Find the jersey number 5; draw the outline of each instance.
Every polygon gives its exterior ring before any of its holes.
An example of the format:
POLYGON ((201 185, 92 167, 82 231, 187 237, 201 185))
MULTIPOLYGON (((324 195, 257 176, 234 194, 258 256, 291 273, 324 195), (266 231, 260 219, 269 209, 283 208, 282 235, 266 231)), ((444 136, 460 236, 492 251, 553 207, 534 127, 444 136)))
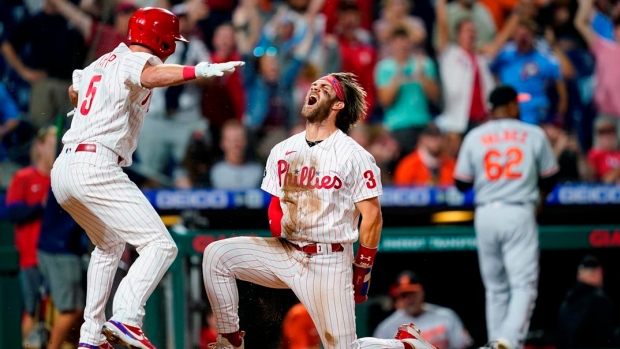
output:
POLYGON ((521 178, 522 173, 515 170, 514 167, 520 165, 523 159, 523 153, 521 149, 516 147, 511 147, 506 150, 505 154, 502 154, 498 149, 491 149, 485 154, 484 161, 484 166, 486 178, 491 181, 495 181, 501 178, 510 179, 516 179, 521 178), (505 165, 501 166, 504 161, 499 161, 505 158, 505 165))
POLYGON ((93 100, 97 91, 96 84, 100 82, 102 78, 102 75, 94 75, 91 80, 87 89, 85 97, 81 105, 80 112, 85 117, 89 112, 91 108, 93 100))

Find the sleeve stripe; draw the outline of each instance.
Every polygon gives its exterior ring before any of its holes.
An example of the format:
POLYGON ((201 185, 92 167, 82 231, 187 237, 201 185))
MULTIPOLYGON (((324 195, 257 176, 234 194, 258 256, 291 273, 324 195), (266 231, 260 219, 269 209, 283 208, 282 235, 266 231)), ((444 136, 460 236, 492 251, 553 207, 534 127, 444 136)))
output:
POLYGON ((464 182, 473 182, 473 177, 471 176, 464 175, 457 172, 455 172, 453 176, 456 179, 460 180, 464 182))
POLYGON ((547 170, 540 172, 539 176, 543 178, 551 176, 560 171, 558 166, 553 166, 553 167, 547 170))

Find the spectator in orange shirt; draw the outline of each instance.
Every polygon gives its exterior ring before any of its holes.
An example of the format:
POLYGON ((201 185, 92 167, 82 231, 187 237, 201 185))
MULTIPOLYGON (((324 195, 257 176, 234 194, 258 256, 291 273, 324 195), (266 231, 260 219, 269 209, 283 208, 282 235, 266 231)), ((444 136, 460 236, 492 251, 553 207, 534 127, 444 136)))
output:
POLYGON ((280 349, 320 349, 320 338, 317 330, 307 310, 301 303, 297 303, 287 313, 283 321, 282 339, 280 349))
POLYGON ((479 0, 487 9, 493 18, 497 29, 501 30, 506 20, 511 12, 516 9, 517 5, 519 4, 519 0, 479 0))
POLYGON ((394 185, 411 185, 420 186, 435 185, 446 186, 453 185, 454 181, 452 175, 455 165, 455 159, 446 155, 444 151, 444 138, 436 124, 430 123, 423 132, 420 138, 417 149, 402 159, 397 166, 395 171, 394 180, 394 185))

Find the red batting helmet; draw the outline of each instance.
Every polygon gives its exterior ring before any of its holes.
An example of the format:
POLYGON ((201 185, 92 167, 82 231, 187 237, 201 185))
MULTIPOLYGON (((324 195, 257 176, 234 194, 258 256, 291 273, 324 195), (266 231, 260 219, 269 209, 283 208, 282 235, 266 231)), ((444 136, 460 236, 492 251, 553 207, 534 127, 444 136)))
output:
POLYGON ((128 39, 131 44, 136 44, 144 46, 152 50, 156 56, 161 58, 169 56, 175 52, 176 45, 175 41, 189 42, 179 33, 179 21, 176 15, 165 9, 150 7, 138 9, 131 17, 128 26, 128 39))

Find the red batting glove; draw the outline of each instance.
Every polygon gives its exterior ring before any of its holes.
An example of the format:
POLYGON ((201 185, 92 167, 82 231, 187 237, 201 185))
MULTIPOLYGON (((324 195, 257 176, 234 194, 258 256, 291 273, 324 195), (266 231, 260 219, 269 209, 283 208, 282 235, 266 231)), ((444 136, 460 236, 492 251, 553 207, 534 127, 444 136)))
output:
POLYGON ((353 279, 354 297, 355 303, 364 303, 368 298, 368 292, 370 284, 371 271, 378 248, 369 248, 360 244, 360 246, 358 250, 353 268, 353 279))

